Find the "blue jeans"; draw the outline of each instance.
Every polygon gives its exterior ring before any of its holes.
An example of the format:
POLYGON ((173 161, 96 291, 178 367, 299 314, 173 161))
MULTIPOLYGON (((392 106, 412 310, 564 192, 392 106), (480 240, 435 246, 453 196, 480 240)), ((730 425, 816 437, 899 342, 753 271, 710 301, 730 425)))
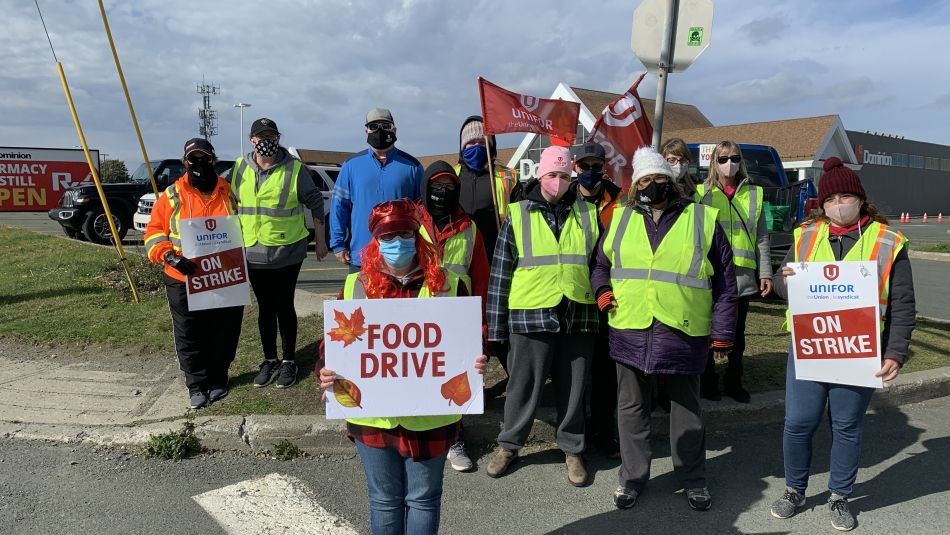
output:
POLYGON ((873 388, 800 380, 795 379, 794 360, 790 351, 788 358, 783 442, 784 468, 786 485, 803 495, 806 490, 812 456, 812 439, 827 407, 832 431, 832 443, 830 463, 829 491, 847 498, 851 496, 858 469, 863 430, 864 416, 874 392, 873 388))
POLYGON ((396 449, 371 447, 355 440, 368 485, 371 533, 375 535, 429 535, 438 533, 440 518, 443 477, 446 454, 424 461, 414 461, 410 458, 403 458, 396 449))

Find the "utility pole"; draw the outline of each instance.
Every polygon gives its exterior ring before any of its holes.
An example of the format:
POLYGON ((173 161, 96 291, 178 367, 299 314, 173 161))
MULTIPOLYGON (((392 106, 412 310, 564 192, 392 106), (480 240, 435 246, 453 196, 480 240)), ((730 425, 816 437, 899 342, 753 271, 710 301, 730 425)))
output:
POLYGON ((217 112, 211 106, 210 100, 212 95, 216 95, 220 94, 219 87, 212 84, 208 84, 203 80, 197 87, 197 93, 202 95, 203 99, 203 106, 198 110, 199 118, 199 134, 206 139, 217 134, 217 112))

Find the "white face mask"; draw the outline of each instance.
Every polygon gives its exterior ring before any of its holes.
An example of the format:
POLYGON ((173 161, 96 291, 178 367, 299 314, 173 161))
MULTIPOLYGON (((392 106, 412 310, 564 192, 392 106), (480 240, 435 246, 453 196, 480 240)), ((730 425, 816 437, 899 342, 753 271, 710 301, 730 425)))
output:
POLYGON ((688 168, 688 165, 680 163, 670 165, 675 180, 681 180, 685 174, 688 168))
POLYGON ((825 212, 834 225, 841 227, 846 227, 855 223, 859 216, 862 203, 860 201, 849 204, 841 203, 830 205, 825 208, 825 212))
POLYGON ((718 164, 720 172, 724 176, 729 177, 733 177, 737 172, 739 167, 739 163, 729 161, 723 164, 718 164))

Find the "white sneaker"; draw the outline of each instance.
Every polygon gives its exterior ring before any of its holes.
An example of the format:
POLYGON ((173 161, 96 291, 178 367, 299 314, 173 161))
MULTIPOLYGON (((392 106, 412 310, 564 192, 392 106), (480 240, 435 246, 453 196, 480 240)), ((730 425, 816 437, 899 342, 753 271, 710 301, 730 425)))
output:
POLYGON ((453 469, 460 472, 466 472, 474 469, 474 464, 466 452, 463 441, 458 441, 449 448, 447 459, 453 469))

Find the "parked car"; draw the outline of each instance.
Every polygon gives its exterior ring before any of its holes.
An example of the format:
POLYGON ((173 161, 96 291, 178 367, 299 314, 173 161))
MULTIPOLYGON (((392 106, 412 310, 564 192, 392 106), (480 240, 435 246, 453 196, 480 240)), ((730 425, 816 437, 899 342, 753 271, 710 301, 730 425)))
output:
MULTIPOLYGON (((60 224, 67 236, 100 244, 111 244, 112 235, 105 214, 104 209, 94 185, 84 185, 67 189, 57 206, 49 211, 49 217, 60 224)), ((147 168, 143 162, 133 173, 129 183, 106 183, 102 185, 120 240, 125 238, 133 223, 133 217, 138 203, 143 194, 151 191, 147 168)), ((150 162, 159 189, 162 190, 181 176, 185 169, 181 161, 177 159, 164 159, 150 162)), ((233 161, 219 161, 216 165, 216 171, 225 172, 233 166, 233 161)))
MULTIPOLYGON (((749 178, 752 184, 762 187, 765 198, 763 209, 770 232, 772 262, 775 267, 783 260, 786 253, 793 243, 793 229, 805 219, 817 204, 817 191, 812 180, 790 180, 776 150, 771 146, 739 143, 740 148, 749 178)), ((709 156, 716 143, 688 143, 691 154, 690 174, 698 181, 703 181, 708 174, 709 156), (706 161, 700 159, 704 156, 706 161)))
MULTIPOLYGON (((324 166, 308 165, 316 185, 321 191, 324 201, 325 217, 324 221, 326 238, 329 241, 329 224, 330 198, 334 184, 340 168, 332 166, 324 166)), ((141 196, 133 219, 135 229, 141 232, 145 231, 155 199, 154 194, 150 192, 141 196)), ((307 227, 309 231, 308 242, 312 242, 314 238, 313 231, 314 226, 312 215, 309 210, 304 210, 307 227)), ((230 178, 230 170, 227 174, 223 174, 226 178, 230 178)))

